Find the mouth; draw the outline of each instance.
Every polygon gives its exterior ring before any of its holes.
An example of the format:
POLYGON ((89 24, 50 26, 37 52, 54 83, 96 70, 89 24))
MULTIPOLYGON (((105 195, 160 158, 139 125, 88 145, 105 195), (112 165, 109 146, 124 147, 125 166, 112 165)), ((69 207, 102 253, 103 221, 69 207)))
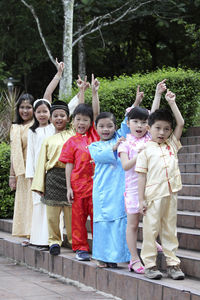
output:
POLYGON ((137 130, 135 131, 139 134, 142 133, 142 130, 137 130))

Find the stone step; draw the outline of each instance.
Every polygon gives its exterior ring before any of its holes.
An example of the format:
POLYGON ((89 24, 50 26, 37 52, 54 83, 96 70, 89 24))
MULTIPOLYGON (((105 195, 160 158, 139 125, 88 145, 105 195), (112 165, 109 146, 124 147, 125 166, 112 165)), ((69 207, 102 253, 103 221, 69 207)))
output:
POLYGON ((200 144, 200 136, 189 136, 187 137, 182 137, 181 140, 182 145, 195 145, 200 144))
POLYGON ((182 183, 188 185, 200 185, 200 173, 181 173, 182 183))
POLYGON ((179 163, 180 172, 183 173, 200 173, 200 163, 179 163))
POLYGON ((182 196, 178 195, 178 210, 183 210, 195 212, 196 210, 196 212, 200 212, 200 197, 184 196, 182 196))
POLYGON ((178 157, 179 163, 200 163, 200 153, 183 153, 178 154, 178 157))
POLYGON ((200 194, 200 185, 189 185, 183 184, 182 191, 181 189, 178 193, 178 195, 185 196, 193 196, 198 197, 200 194))
POLYGON ((161 300, 175 299, 180 300, 200 300, 200 289, 198 273, 200 269, 199 264, 199 254, 190 252, 182 252, 183 268, 188 269, 190 273, 195 272, 197 273, 197 277, 186 277, 186 279, 182 281, 175 281, 165 276, 160 280, 149 280, 143 275, 136 274, 127 270, 127 264, 119 264, 118 269, 100 269, 96 267, 96 261, 84 262, 80 262, 75 259, 75 254, 69 249, 61 247, 61 254, 58 256, 51 256, 48 251, 41 251, 32 246, 24 247, 20 246, 23 239, 11 237, 10 235, 0 232, 0 255, 11 258, 18 262, 42 271, 49 272, 49 276, 61 276, 77 282, 79 282, 103 292, 116 296, 123 300, 137 299, 142 300, 146 300, 150 299, 161 300), (184 256, 186 260, 190 257, 190 261, 192 261, 192 267, 184 261, 184 256))
POLYGON ((180 154, 180 153, 184 154, 182 153, 199 153, 200 151, 200 144, 196 144, 198 145, 188 145, 184 146, 180 149, 178 153, 180 154))
POLYGON ((193 127, 188 128, 187 133, 186 131, 186 136, 200 136, 200 127, 193 126, 193 127))
MULTIPOLYGON (((181 249, 190 250, 199 251, 200 247, 200 229, 193 229, 189 228, 177 227, 177 235, 179 243, 179 248, 181 249)), ((141 221, 139 225, 138 236, 138 241, 142 241, 142 225, 141 221)))
POLYGON ((180 227, 195 229, 200 229, 200 212, 182 211, 178 211, 177 214, 177 226, 180 227))

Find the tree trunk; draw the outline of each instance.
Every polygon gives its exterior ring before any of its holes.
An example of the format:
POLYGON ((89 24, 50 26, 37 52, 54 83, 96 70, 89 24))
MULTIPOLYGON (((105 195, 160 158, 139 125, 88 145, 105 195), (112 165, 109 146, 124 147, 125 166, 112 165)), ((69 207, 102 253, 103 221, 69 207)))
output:
POLYGON ((67 97, 71 95, 72 85, 72 44, 73 24, 73 16, 74 0, 62 0, 63 4, 64 14, 64 23, 63 44, 63 61, 65 65, 65 68, 63 73, 63 77, 61 78, 59 92, 59 96, 60 98, 67 97))
MULTIPOLYGON (((86 59, 84 43, 83 38, 79 40, 78 45, 78 73, 83 79, 86 74, 86 59)), ((80 30, 81 30, 83 23, 83 19, 80 12, 78 19, 78 31, 80 30)), ((81 36, 81 31, 80 31, 79 36, 81 36)))

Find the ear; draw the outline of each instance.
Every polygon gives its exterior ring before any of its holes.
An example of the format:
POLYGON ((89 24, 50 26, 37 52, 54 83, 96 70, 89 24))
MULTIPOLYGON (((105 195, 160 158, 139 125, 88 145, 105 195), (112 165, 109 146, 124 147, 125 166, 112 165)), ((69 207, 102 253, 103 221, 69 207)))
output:
POLYGON ((150 127, 147 123, 146 127, 147 125, 147 131, 151 130, 150 129, 150 127))
POLYGON ((126 122, 128 127, 130 128, 130 123, 128 119, 126 122))

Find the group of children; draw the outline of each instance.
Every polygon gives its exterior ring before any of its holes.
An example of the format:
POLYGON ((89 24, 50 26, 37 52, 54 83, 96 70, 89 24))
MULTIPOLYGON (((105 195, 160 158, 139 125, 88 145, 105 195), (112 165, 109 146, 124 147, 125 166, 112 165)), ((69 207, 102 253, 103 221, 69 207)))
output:
MULTIPOLYGON (((99 86, 99 81, 92 76, 92 107, 84 103, 84 92, 89 86, 86 77, 83 82, 79 76, 77 83, 80 90, 78 97, 79 104, 74 109, 72 115, 73 119, 71 128, 66 131, 66 126, 69 121, 69 109, 66 103, 58 100, 51 104, 51 96, 32 102, 27 98, 18 103, 17 114, 21 117, 23 127, 28 126, 28 147, 26 163, 26 173, 24 164, 20 173, 14 166, 13 149, 11 153, 10 185, 13 190, 21 175, 26 183, 30 178, 26 191, 30 191, 30 182, 33 193, 33 208, 22 207, 21 214, 29 210, 29 220, 31 231, 19 235, 30 237, 30 243, 41 246, 48 246, 51 255, 59 255, 62 242, 62 212, 63 210, 68 241, 78 260, 86 261, 90 259, 86 225, 87 219, 90 215, 91 227, 93 236, 92 257, 100 268, 108 267, 115 268, 119 262, 129 262, 128 269, 152 279, 159 279, 164 275, 156 268, 156 257, 158 251, 163 251, 166 258, 168 276, 174 279, 184 279, 184 274, 180 268, 180 261, 175 255, 178 245, 176 233, 176 221, 177 193, 181 188, 181 180, 177 157, 177 153, 181 146, 180 139, 184 123, 183 119, 175 101, 175 94, 167 90, 165 97, 176 119, 176 126, 173 132, 173 118, 170 111, 163 109, 159 109, 161 96, 166 90, 165 79, 157 85, 151 112, 139 106, 144 95, 138 88, 133 106, 127 109, 121 127, 117 130, 115 116, 109 112, 100 112, 98 92, 99 86), (137 250, 137 234, 140 214, 144 215, 143 220, 143 242, 140 261, 137 250), (162 247, 157 243, 158 234, 160 239, 162 247), (33 111, 35 122, 32 121, 33 111)), ((50 84, 49 95, 51 95, 56 86, 57 74, 50 84)), ((58 70, 62 70, 64 65, 58 63, 58 70)), ((15 214, 13 223, 19 226, 15 221, 15 214)))

